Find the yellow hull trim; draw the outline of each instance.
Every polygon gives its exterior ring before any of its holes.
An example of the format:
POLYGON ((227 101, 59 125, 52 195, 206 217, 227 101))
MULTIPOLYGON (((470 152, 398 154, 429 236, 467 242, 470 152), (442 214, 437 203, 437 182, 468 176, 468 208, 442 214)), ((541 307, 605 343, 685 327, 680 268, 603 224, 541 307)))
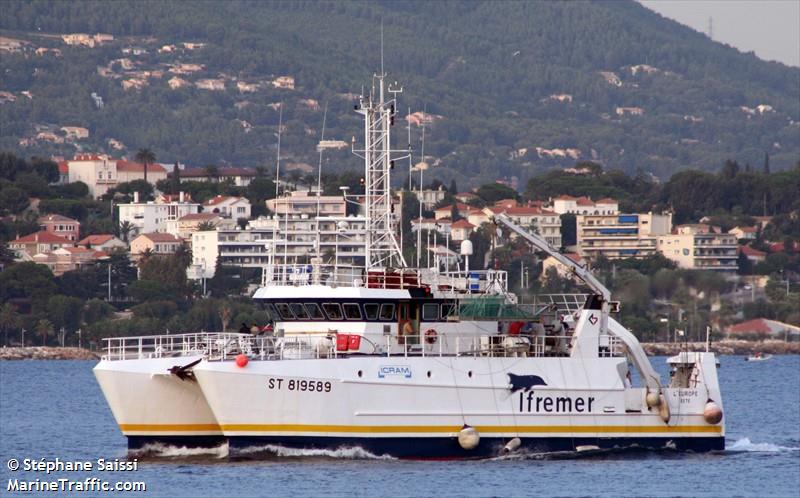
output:
MULTIPOLYGON (((340 433, 371 433, 380 434, 405 433, 456 434, 462 429, 457 426, 369 426, 347 425, 308 425, 286 424, 226 424, 222 425, 212 424, 119 424, 121 432, 195 432, 212 431, 245 432, 340 433)), ((689 433, 722 433, 722 427, 706 425, 660 426, 562 426, 475 426, 480 433, 637 433, 660 434, 689 433)))

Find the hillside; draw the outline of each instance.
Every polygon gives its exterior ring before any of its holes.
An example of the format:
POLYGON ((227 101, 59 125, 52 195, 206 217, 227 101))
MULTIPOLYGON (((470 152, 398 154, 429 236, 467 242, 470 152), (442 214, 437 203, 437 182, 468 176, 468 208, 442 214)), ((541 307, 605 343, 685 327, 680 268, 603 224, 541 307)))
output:
MULTIPOLYGON (((0 148, 24 155, 71 154, 78 149, 124 154, 142 147, 152 148, 160 161, 192 164, 270 165, 274 163, 279 104, 284 103, 282 150, 290 162, 315 164, 324 108, 328 104, 325 139, 347 141, 361 133, 358 117, 352 110, 352 100, 380 64, 380 20, 385 24, 385 58, 390 77, 405 86, 398 107, 435 115, 426 130, 425 154, 435 176, 446 182, 455 177, 462 183, 517 177, 521 185, 537 172, 589 159, 629 172, 644 170, 662 177, 688 167, 715 171, 727 157, 761 168, 767 153, 773 170, 790 167, 800 158, 800 69, 766 62, 712 41, 633 2, 275 2, 48 2, 8 1, 0 22, 2 82, 0 148), (110 33, 115 39, 87 45, 67 45, 60 35, 70 33, 110 33), (66 137, 62 127, 85 127, 89 137, 66 137)), ((325 153, 331 168, 357 165, 347 150, 325 153)), ((395 135, 406 137, 405 120, 399 120, 395 135)), ((420 127, 414 126, 412 142, 419 151, 420 127)))

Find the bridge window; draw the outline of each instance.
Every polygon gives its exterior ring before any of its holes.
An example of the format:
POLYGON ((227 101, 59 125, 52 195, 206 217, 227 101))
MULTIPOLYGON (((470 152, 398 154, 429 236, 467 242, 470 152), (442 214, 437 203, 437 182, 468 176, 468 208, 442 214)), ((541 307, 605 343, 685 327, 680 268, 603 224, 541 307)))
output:
POLYGON ((450 303, 445 303, 441 305, 441 315, 442 319, 446 320, 449 317, 455 315, 455 308, 454 304, 450 303))
POLYGON ((319 307, 316 303, 305 303, 305 308, 309 317, 313 320, 324 320, 324 315, 319 307))
POLYGON ((423 304, 422 320, 427 321, 439 321, 439 308, 438 304, 433 303, 423 304))
POLYGON ((330 320, 340 320, 343 318, 343 314, 340 305, 336 303, 325 303, 321 306, 325 312, 330 320))
POLYGON ((295 318, 288 305, 284 303, 275 303, 275 307, 280 315, 284 320, 294 320, 295 318))
POLYGON ((395 311, 395 304, 382 304, 380 312, 380 319, 386 321, 390 321, 394 319, 395 311))
POLYGON ((291 303, 289 306, 294 315, 299 319, 308 319, 309 317, 305 309, 301 303, 291 303))
POLYGON ((349 320, 361 320, 362 317, 360 308, 358 304, 354 303, 344 303, 343 308, 345 317, 349 320))
POLYGON ((380 305, 376 303, 368 303, 364 305, 364 310, 367 320, 378 320, 380 305))

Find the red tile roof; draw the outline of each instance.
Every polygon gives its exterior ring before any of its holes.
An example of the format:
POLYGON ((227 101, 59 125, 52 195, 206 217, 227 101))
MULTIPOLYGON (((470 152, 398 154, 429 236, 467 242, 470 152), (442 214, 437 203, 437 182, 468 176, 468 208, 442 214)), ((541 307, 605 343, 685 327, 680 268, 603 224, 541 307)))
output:
POLYGON ((592 206, 596 204, 590 199, 592 198, 583 196, 578 198, 577 197, 576 203, 577 205, 586 206, 592 206))
POLYGON ((226 201, 231 200, 236 201, 242 199, 242 197, 217 195, 213 198, 208 200, 204 205, 211 206, 216 205, 226 201))
MULTIPOLYGON (((144 164, 129 161, 120 159, 116 161, 117 171, 132 172, 144 172, 144 164)), ((166 172, 165 168, 159 164, 148 164, 147 169, 148 173, 153 172, 166 172)))
POLYGON ((64 222, 79 224, 79 221, 57 214, 50 214, 39 217, 37 223, 41 224, 48 222, 57 222, 66 223, 64 222))
POLYGON ((43 230, 10 241, 10 244, 26 244, 37 243, 58 244, 62 244, 66 246, 71 246, 72 242, 62 237, 58 236, 43 230))
POLYGON ((140 237, 145 237, 154 242, 180 242, 182 240, 172 235, 167 233, 153 232, 154 233, 141 234, 140 237))
POLYGON ((219 218, 219 214, 215 213, 207 213, 193 213, 187 214, 179 218, 178 221, 192 221, 197 220, 206 221, 211 220, 215 218, 219 218))
POLYGON ((455 229, 466 228, 473 228, 476 226, 464 219, 460 219, 454 223, 452 223, 451 228, 455 229))
MULTIPOLYGON (((463 210, 467 210, 471 208, 470 207, 469 205, 463 203, 457 202, 455 205, 459 211, 463 210)), ((453 205, 446 205, 448 206, 443 206, 435 210, 436 212, 443 211, 448 210, 446 211, 451 211, 453 207, 453 205)))
POLYGON ((762 258, 766 257, 766 253, 751 247, 748 245, 739 247, 739 251, 749 257, 760 257, 762 258))
POLYGON ((568 195, 561 195, 557 197, 553 200, 575 200, 578 198, 568 195))
POLYGON ((728 328, 728 333, 751 333, 768 334, 772 331, 766 320, 762 318, 758 318, 734 325, 728 328))
POLYGON ((610 198, 603 198, 595 202, 598 204, 614 204, 618 203, 618 201, 614 199, 610 198))
POLYGON ((97 234, 95 235, 90 235, 79 241, 78 244, 80 246, 93 245, 101 245, 116 237, 111 234, 97 234))

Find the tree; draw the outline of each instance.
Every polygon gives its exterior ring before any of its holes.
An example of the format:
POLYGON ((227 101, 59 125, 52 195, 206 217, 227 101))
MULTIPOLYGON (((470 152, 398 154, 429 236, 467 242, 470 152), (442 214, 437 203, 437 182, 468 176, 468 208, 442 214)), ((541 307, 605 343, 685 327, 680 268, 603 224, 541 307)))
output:
POLYGON ((20 317, 13 306, 9 303, 4 303, 0 308, 0 329, 3 333, 3 344, 7 346, 8 344, 8 332, 18 329, 20 322, 20 317))
POLYGON ((765 152, 764 157, 763 173, 767 175, 771 174, 770 173, 770 158, 769 153, 765 152))
POLYGON ((50 335, 54 332, 54 328, 52 323, 46 319, 42 319, 37 322, 35 327, 35 331, 38 336, 42 338, 42 346, 46 346, 47 340, 50 335))
POLYGON ((577 243, 577 230, 576 215, 569 213, 560 215, 561 223, 561 227, 560 229, 562 242, 562 246, 566 247, 574 245, 577 243))
POLYGON ((127 243, 129 242, 129 234, 133 231, 135 227, 131 222, 126 220, 118 224, 118 232, 123 241, 127 243))
POLYGON ((208 176, 209 180, 213 180, 216 182, 220 181, 219 180, 219 172, 218 167, 213 165, 209 165, 204 168, 204 173, 208 176))
POLYGON ((505 199, 516 199, 520 196, 515 190, 505 185, 498 183, 491 183, 479 187, 476 193, 477 195, 488 203, 493 203, 505 199))
POLYGON ((27 193, 18 187, 11 185, 0 187, 0 213, 7 214, 17 214, 23 211, 28 207, 29 201, 27 193))
POLYGON ((181 190, 181 175, 179 165, 177 162, 174 165, 173 170, 170 176, 170 186, 171 194, 178 194, 181 190))
POLYGON ((85 322, 90 325, 109 317, 113 314, 114 310, 113 306, 100 299, 92 299, 87 301, 84 307, 82 316, 84 321, 85 322))
POLYGON ((81 312, 83 305, 83 301, 77 298, 63 295, 56 295, 49 298, 47 302, 47 314, 48 318, 56 329, 65 328, 69 330, 75 330, 80 326, 81 312))
POLYGON ((143 164, 144 170, 144 181, 147 182, 148 165, 155 163, 156 158, 155 154, 151 150, 147 148, 143 148, 138 150, 135 156, 136 161, 143 164))
POLYGON ((0 302, 7 302, 13 298, 31 299, 32 308, 36 311, 44 309, 47 299, 56 292, 57 287, 49 267, 31 262, 24 262, 11 265, 0 273, 0 302))
POLYGON ((197 227, 197 231, 212 231, 214 230, 216 226, 213 222, 209 221, 204 221, 199 223, 197 227))

